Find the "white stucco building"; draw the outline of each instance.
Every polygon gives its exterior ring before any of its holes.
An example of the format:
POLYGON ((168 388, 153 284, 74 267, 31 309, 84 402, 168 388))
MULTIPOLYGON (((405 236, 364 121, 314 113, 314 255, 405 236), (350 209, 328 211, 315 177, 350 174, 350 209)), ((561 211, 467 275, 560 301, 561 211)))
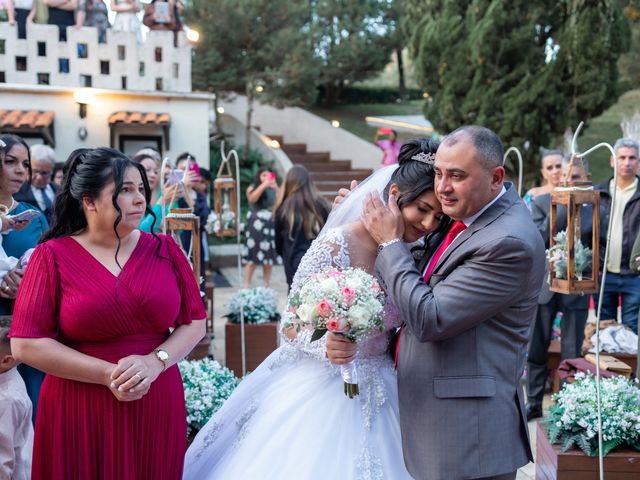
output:
POLYGON ((59 42, 57 26, 36 24, 28 26, 27 39, 18 39, 16 27, 0 22, 0 132, 18 133, 30 143, 47 143, 53 147, 59 161, 63 161, 74 149, 82 147, 112 146, 130 155, 143 146, 153 146, 172 159, 182 152, 190 151, 202 166, 209 166, 209 126, 212 113, 212 95, 191 92, 191 67, 192 49, 181 34, 175 47, 172 32, 149 31, 143 44, 137 43, 135 34, 108 30, 106 43, 98 44, 96 28, 67 28, 67 42, 59 42))

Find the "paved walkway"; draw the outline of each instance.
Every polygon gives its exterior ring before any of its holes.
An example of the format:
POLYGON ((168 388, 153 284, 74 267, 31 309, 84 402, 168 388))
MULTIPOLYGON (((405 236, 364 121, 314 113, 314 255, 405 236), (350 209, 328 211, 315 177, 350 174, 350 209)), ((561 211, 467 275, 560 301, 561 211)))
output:
MULTIPOLYGON (((222 273, 232 286, 224 288, 216 288, 214 296, 214 330, 215 338, 212 344, 211 353, 217 361, 225 365, 224 327, 226 320, 223 316, 226 312, 225 306, 241 284, 239 281, 237 268, 223 268, 222 273)), ((287 291, 287 286, 284 273, 284 269, 281 266, 273 267, 272 281, 270 287, 274 289, 278 294, 280 310, 284 309, 286 303, 287 291)), ((517 480, 535 480, 535 463, 530 463, 518 471, 517 480)), ((529 422, 529 429, 535 459, 535 422, 529 422)), ((262 286, 262 270, 258 268, 253 280, 253 286, 262 286)), ((545 399, 545 407, 549 400, 548 395, 545 399)))

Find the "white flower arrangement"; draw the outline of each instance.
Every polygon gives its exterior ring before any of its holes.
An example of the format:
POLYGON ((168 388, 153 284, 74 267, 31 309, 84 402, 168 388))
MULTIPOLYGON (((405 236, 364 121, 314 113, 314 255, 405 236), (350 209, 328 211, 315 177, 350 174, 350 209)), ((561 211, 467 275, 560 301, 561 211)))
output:
MULTIPOLYGON (((596 380, 591 374, 577 373, 574 383, 565 385, 561 391, 552 397, 554 404, 548 411, 549 415, 547 419, 549 439, 553 443, 561 443, 563 452, 575 445, 588 455, 594 456, 598 454, 598 434, 596 380)), ((640 451, 640 383, 636 380, 629 380, 621 376, 601 380, 601 409, 603 444, 603 454, 607 455, 611 450, 621 446, 628 446, 640 451)))
POLYGON ((201 429, 232 393, 239 381, 230 370, 222 366, 217 361, 207 358, 199 360, 183 360, 178 364, 183 379, 187 418, 187 431, 188 435, 194 434, 201 429))
POLYGON ((242 306, 245 322, 255 324, 267 323, 279 320, 280 316, 278 310, 277 294, 273 289, 261 287, 239 290, 231 299, 227 306, 230 312, 224 316, 232 323, 239 323, 241 307, 242 306))
POLYGON ((235 212, 228 210, 219 215, 213 211, 208 215, 207 221, 205 225, 205 231, 210 234, 216 234, 222 229, 226 230, 235 228, 235 212))
MULTIPOLYGON (((554 239, 555 245, 546 251, 547 259, 554 264, 555 274, 556 278, 561 279, 567 279, 568 259, 567 230, 562 230, 555 235, 554 239)), ((592 252, 590 248, 584 246, 579 238, 574 241, 574 261, 575 259, 574 271, 576 278, 581 281, 583 278, 583 272, 591 266, 592 262, 592 252)))

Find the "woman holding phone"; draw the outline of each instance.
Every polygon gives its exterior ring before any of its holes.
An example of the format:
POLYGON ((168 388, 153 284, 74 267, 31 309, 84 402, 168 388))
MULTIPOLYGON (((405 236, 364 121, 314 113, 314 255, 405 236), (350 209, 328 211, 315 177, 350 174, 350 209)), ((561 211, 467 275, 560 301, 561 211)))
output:
POLYGON ((250 288, 253 275, 258 264, 263 265, 263 285, 268 288, 273 265, 282 261, 277 254, 275 244, 275 229, 273 220, 272 209, 276 199, 278 189, 275 173, 266 167, 259 167, 253 182, 246 191, 247 198, 250 205, 250 210, 247 215, 246 242, 243 254, 243 262, 245 266, 244 288, 250 288))

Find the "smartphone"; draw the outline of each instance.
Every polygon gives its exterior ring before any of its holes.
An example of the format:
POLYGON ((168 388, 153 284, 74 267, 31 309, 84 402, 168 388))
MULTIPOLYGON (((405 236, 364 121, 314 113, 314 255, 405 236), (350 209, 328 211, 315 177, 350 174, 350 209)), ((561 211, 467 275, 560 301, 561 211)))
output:
POLYGON ((270 181, 275 181, 276 177, 275 173, 273 172, 268 172, 268 177, 270 181))
POLYGON ((198 165, 194 159, 190 158, 189 162, 188 163, 188 171, 190 171, 195 172, 199 177, 200 175, 200 170, 198 165))
POLYGON ((179 183, 183 181, 184 175, 185 172, 182 170, 174 169, 169 172, 169 174, 166 183, 168 185, 174 185, 179 183))
POLYGON ((28 209, 15 215, 8 215, 7 217, 12 219, 17 222, 30 221, 40 216, 40 212, 36 210, 32 209, 28 209))

